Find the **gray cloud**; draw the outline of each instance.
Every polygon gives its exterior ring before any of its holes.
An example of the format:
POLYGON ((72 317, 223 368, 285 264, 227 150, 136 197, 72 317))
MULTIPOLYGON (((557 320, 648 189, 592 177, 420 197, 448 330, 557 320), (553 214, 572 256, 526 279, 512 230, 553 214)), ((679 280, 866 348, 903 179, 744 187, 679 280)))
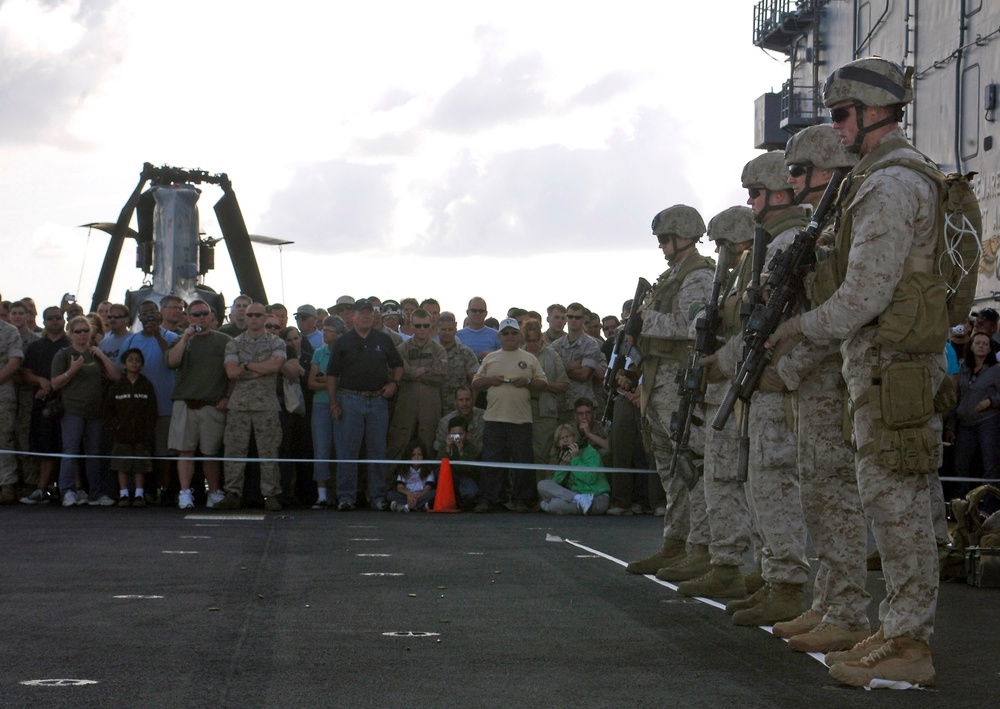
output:
POLYGON ((389 111, 404 106, 417 96, 413 92, 400 88, 387 90, 374 105, 374 109, 378 111, 389 111))
POLYGON ((438 255, 467 255, 476 253, 533 254, 615 248, 643 247, 653 214, 674 203, 696 203, 694 191, 683 175, 683 160, 673 141, 678 128, 662 115, 648 113, 637 118, 632 135, 616 134, 604 150, 573 150, 559 145, 505 153, 480 166, 467 155, 460 158, 447 178, 427 189, 426 206, 434 218, 423 243, 423 250, 438 255))
POLYGON ((391 188, 392 169, 388 167, 359 165, 342 160, 300 166, 288 187, 275 193, 261 220, 260 233, 295 241, 294 250, 321 249, 325 254, 378 247, 385 243, 385 236, 391 231, 396 200, 391 188))
POLYGON ((354 140, 351 145, 351 152, 364 157, 401 157, 413 155, 421 144, 422 140, 419 135, 413 132, 385 134, 372 138, 363 138, 354 140))
POLYGON ((572 107, 596 105, 604 103, 618 95, 627 91, 632 88, 635 82, 631 76, 624 72, 611 72, 603 76, 593 83, 585 87, 568 101, 568 105, 572 107))
POLYGON ((505 62, 488 52, 478 73, 463 79, 444 93, 432 111, 427 123, 428 127, 447 132, 467 134, 502 124, 507 124, 540 115, 546 110, 546 101, 539 84, 544 62, 539 55, 524 55, 505 62))
MULTIPOLYGON (((0 142, 8 144, 31 142, 45 142, 60 143, 73 142, 64 130, 68 118, 101 82, 108 69, 121 59, 118 48, 121 44, 107 11, 115 0, 84 0, 72 19, 85 30, 80 41, 74 46, 59 54, 33 54, 16 48, 0 34, 0 125, 0 142)), ((43 5, 52 8, 65 4, 63 0, 46 0, 43 5)))

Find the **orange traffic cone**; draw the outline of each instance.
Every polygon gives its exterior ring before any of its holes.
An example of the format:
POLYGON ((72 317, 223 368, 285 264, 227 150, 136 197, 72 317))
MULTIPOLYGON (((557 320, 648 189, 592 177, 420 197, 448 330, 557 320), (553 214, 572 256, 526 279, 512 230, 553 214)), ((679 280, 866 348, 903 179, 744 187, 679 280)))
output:
POLYGON ((449 458, 443 458, 439 472, 438 481, 435 498, 432 506, 427 512, 457 513, 461 511, 457 507, 456 502, 450 462, 449 458))

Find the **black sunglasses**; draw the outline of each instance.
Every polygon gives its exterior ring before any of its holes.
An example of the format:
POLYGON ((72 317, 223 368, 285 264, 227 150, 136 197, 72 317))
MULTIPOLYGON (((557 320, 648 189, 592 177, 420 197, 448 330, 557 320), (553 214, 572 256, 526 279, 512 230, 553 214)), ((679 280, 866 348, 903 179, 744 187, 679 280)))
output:
POLYGON ((761 196, 762 192, 761 188, 752 187, 748 189, 748 194, 750 199, 757 199, 761 196))
POLYGON ((808 168, 804 165, 797 164, 793 164, 788 166, 788 172, 791 177, 796 178, 806 174, 808 168))
POLYGON ((846 121, 850 115, 850 110, 855 107, 851 106, 844 106, 831 109, 830 112, 831 119, 833 123, 838 123, 846 121))
POLYGON ((430 328, 432 324, 428 323, 414 323, 411 325, 415 328, 430 328))
POLYGON ((205 311, 193 311, 189 312, 189 317, 201 317, 208 316, 212 312, 207 310, 205 311))
POLYGON ((246 317, 250 318, 265 317, 265 313, 246 313, 246 317))

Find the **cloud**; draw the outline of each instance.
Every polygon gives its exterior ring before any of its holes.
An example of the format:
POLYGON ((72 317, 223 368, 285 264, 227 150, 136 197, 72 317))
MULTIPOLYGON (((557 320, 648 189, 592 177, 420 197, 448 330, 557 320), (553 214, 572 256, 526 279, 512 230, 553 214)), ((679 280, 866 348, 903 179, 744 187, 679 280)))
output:
POLYGON ((426 126, 445 132, 467 134, 541 115, 546 111, 547 104, 541 88, 541 82, 544 64, 539 54, 524 55, 508 60, 503 60, 488 50, 477 73, 464 78, 444 93, 432 110, 426 126))
POLYGON ((400 132, 380 135, 372 138, 358 138, 351 143, 351 153, 364 157, 382 158, 387 157, 404 157, 412 155, 416 152, 422 143, 421 137, 416 132, 400 132))
POLYGON ((315 249, 327 253, 377 248, 386 243, 386 237, 391 231, 396 200, 391 185, 393 170, 389 167, 361 165, 344 161, 329 161, 304 165, 298 168, 287 187, 275 193, 261 220, 260 231, 265 235, 289 239, 296 243, 291 249, 308 251, 315 249))
POLYGON ((603 76, 595 82, 584 88, 568 100, 568 105, 573 108, 603 104, 616 96, 630 90, 635 84, 634 79, 628 74, 624 72, 611 72, 603 76))
POLYGON ((530 255, 632 247, 642 248, 653 214, 674 203, 696 203, 694 190, 684 177, 683 159, 674 138, 679 133, 676 124, 659 113, 648 112, 636 118, 633 132, 615 134, 603 150, 582 150, 553 145, 504 153, 482 163, 469 153, 462 155, 445 178, 426 188, 425 206, 433 219, 422 241, 422 250, 438 255, 460 256, 486 253, 530 255))
POLYGON ((416 98, 417 94, 401 88, 387 90, 373 106, 375 111, 389 111, 404 106, 412 100, 416 98))
POLYGON ((0 143, 76 143, 66 130, 73 114, 98 87, 109 69, 121 60, 117 22, 113 0, 6 0, 0 7, 0 110, 0 143))

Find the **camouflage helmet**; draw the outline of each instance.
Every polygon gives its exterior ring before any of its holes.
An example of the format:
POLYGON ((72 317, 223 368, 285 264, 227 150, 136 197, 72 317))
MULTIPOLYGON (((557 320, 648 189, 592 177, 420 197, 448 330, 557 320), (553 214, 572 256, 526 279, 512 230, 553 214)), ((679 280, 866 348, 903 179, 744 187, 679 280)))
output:
POLYGON ((829 75, 823 89, 823 101, 827 108, 849 101, 859 102, 867 106, 878 107, 907 104, 913 100, 912 78, 913 68, 900 65, 877 56, 872 56, 850 62, 837 69, 829 75))
POLYGON ((733 243, 742 243, 754 239, 755 223, 753 213, 749 207, 743 206, 732 206, 714 216, 708 223, 707 233, 709 238, 717 242, 726 241, 733 243))
POLYGON ((742 178, 742 187, 747 188, 763 188, 769 191, 774 192, 791 189, 787 183, 787 172, 784 161, 784 154, 780 151, 771 151, 758 156, 749 161, 743 169, 742 178))
POLYGON ((784 154, 784 166, 799 165, 811 165, 820 169, 851 168, 857 163, 857 157, 849 152, 843 144, 837 131, 830 124, 821 124, 808 127, 794 135, 788 140, 784 154))
POLYGON ((676 236, 682 238, 698 240, 706 231, 704 220, 695 208, 685 205, 674 205, 658 213, 652 221, 651 228, 654 235, 659 236, 676 236))

